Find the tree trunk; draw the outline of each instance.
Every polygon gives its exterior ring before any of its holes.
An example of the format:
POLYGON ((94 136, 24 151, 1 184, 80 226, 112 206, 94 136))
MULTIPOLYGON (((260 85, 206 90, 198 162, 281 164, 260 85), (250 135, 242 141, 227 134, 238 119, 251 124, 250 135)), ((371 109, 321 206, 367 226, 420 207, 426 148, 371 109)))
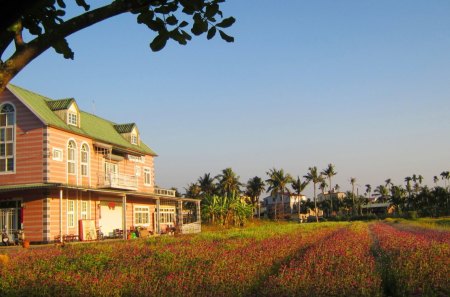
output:
POLYGON ((314 198, 315 212, 316 220, 317 224, 319 222, 318 217, 317 205, 316 198, 316 185, 314 182, 314 198))

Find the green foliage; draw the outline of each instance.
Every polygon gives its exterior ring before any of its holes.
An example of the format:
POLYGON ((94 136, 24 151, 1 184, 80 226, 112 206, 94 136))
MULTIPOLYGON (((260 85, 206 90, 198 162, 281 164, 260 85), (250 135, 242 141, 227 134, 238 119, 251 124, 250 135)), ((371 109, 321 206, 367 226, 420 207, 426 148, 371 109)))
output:
POLYGON ((206 196, 202 201, 202 217, 204 221, 208 221, 212 223, 216 223, 217 222, 225 226, 238 226, 243 225, 246 221, 252 214, 252 207, 245 202, 237 193, 233 193, 225 196, 211 195, 213 196, 206 196))

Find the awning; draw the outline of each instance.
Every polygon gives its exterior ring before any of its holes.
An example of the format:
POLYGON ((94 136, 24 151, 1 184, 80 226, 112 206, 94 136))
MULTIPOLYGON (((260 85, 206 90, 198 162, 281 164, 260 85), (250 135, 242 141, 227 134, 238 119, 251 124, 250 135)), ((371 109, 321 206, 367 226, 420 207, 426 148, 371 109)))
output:
POLYGON ((59 187, 63 184, 59 183, 35 183, 31 184, 22 184, 8 185, 4 185, 0 186, 0 192, 6 192, 22 190, 42 189, 45 188, 54 188, 59 187))

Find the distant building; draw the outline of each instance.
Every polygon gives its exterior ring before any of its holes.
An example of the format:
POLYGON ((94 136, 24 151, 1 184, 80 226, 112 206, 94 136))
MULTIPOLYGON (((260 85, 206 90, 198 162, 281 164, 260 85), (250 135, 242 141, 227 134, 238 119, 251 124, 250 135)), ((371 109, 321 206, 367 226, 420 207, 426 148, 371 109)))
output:
POLYGON ((301 200, 301 203, 308 201, 305 195, 299 195, 287 193, 283 193, 281 200, 280 195, 274 196, 268 196, 264 198, 262 204, 265 211, 269 216, 274 213, 275 207, 277 207, 277 215, 282 214, 290 214, 298 212, 298 205, 301 200))
POLYGON ((347 195, 343 192, 335 192, 334 189, 329 192, 324 192, 324 194, 320 193, 317 196, 317 202, 321 202, 326 200, 330 200, 331 198, 334 200, 338 200, 342 201, 346 196, 347 195))

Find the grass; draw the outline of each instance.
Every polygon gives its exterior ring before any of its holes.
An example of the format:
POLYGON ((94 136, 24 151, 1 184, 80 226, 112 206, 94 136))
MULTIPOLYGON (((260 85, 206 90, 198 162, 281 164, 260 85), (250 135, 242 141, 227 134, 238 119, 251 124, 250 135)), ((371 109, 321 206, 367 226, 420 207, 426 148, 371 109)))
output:
POLYGON ((423 218, 413 219, 393 218, 389 218, 385 219, 386 222, 391 223, 400 223, 404 225, 431 229, 438 230, 446 231, 450 231, 450 217, 444 217, 442 218, 423 218))

